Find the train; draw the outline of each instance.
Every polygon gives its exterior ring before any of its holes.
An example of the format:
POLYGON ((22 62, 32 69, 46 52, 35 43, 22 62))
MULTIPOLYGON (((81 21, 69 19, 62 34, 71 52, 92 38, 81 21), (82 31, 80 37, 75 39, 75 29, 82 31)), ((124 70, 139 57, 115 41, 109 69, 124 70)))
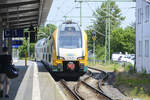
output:
POLYGON ((60 78, 68 78, 77 80, 78 78, 86 73, 88 69, 88 59, 87 40, 87 35, 85 31, 82 31, 80 27, 77 23, 73 22, 64 22, 47 38, 42 39, 38 41, 37 42, 35 46, 35 57, 36 61, 40 61, 44 63, 44 65, 48 66, 49 69, 52 74, 60 78))

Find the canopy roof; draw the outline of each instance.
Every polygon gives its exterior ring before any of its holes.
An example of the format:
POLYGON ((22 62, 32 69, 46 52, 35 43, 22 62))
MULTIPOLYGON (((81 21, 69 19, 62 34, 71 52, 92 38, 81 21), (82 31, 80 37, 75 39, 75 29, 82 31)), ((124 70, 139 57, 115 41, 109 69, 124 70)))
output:
POLYGON ((2 25, 7 28, 27 28, 31 26, 31 23, 34 27, 35 26, 43 25, 45 22, 49 12, 53 0, 0 0, 0 16, 2 19, 2 25))

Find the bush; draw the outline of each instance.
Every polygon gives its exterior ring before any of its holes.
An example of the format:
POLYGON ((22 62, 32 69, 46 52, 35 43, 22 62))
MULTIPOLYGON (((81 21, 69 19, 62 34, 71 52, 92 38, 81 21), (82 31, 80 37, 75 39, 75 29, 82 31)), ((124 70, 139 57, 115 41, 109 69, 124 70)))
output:
MULTIPOLYGON (((19 58, 24 58, 25 56, 25 51, 27 50, 28 52, 28 47, 27 49, 28 45, 26 40, 23 40, 23 45, 19 47, 19 58)), ((30 56, 33 55, 34 55, 34 49, 35 43, 31 43, 29 44, 30 48, 30 56)))
POLYGON ((100 47, 99 44, 96 48, 96 58, 102 60, 106 59, 105 58, 105 47, 100 47))
POLYGON ((125 71, 131 73, 131 74, 136 72, 136 70, 135 70, 133 65, 130 63, 125 66, 125 71))

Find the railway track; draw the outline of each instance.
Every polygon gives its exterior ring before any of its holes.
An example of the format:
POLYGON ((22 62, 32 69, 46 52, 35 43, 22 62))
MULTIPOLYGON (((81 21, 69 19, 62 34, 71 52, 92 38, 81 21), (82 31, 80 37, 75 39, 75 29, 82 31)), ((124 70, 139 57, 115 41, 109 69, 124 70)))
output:
POLYGON ((91 85, 88 84, 88 82, 91 78, 92 77, 88 77, 83 80, 80 80, 80 83, 79 81, 75 87, 75 93, 79 96, 83 98, 85 99, 83 100, 113 100, 111 98, 106 95, 100 90, 99 90, 91 85), (85 91, 87 92, 84 92, 85 91))
MULTIPOLYGON (((106 72, 102 70, 90 67, 87 68, 94 70, 95 70, 103 74, 103 77, 101 79, 102 82, 106 81, 108 77, 108 76, 107 72, 106 72)), ((91 73, 92 73, 92 72, 91 71, 91 73)))
POLYGON ((70 100, 111 100, 115 99, 116 96, 117 96, 119 95, 114 95, 114 93, 118 93, 116 92, 112 93, 107 92, 105 86, 108 86, 104 84, 106 83, 104 82, 108 82, 107 79, 107 77, 109 81, 109 77, 110 73, 105 72, 105 71, 89 67, 89 69, 87 73, 85 75, 81 76, 79 81, 69 81, 69 82, 64 80, 60 80, 59 83, 60 87, 62 87, 62 88, 69 99, 70 100), (99 74, 98 78, 93 78, 97 76, 94 74, 99 74), (91 79, 91 80, 87 82, 85 81, 89 79, 90 77, 91 79), (85 93, 88 92, 88 94, 85 93), (90 94, 89 92, 90 90, 90 94), (81 91, 82 90, 84 91, 81 91), (112 95, 113 94, 113 97, 112 95))
MULTIPOLYGON (((98 80, 97 85, 98 83, 98 89, 102 92, 103 92, 102 87, 102 86, 104 83, 104 81, 106 81, 108 77, 108 76, 107 72, 106 72, 102 70, 90 67, 87 68, 94 70, 95 70, 102 73, 103 75, 103 77, 102 78, 98 80)), ((91 71, 91 73, 92 73, 92 72, 91 71)))
POLYGON ((112 85, 115 77, 114 73, 109 72, 105 72, 105 71, 89 67, 89 71, 90 69, 94 71, 95 70, 100 72, 104 74, 102 76, 100 79, 99 78, 97 82, 98 86, 97 85, 98 91, 99 89, 102 93, 107 94, 107 96, 115 100, 131 100, 129 98, 125 96, 122 92, 119 92, 121 91, 116 88, 112 86, 114 85, 112 85))
POLYGON ((60 81, 61 83, 73 97, 75 100, 112 100, 111 98, 106 95, 100 90, 90 85, 89 85, 87 81, 91 79, 93 79, 90 75, 89 77, 85 77, 85 78, 77 82, 72 82, 74 83, 70 82, 67 82, 63 80, 60 81), (73 84, 74 84, 74 86, 70 86, 73 84))
POLYGON ((85 100, 83 98, 76 94, 73 90, 74 89, 72 89, 68 86, 66 81, 62 80, 60 80, 61 84, 65 87, 64 88, 68 89, 67 90, 72 96, 75 100, 85 100))

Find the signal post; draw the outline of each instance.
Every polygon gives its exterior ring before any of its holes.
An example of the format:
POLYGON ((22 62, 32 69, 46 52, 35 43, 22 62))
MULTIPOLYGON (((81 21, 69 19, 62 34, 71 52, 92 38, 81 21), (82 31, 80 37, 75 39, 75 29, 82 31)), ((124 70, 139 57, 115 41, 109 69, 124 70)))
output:
POLYGON ((94 64, 96 64, 96 59, 95 50, 95 46, 96 36, 96 32, 94 30, 92 33, 93 45, 93 54, 94 60, 94 64))

